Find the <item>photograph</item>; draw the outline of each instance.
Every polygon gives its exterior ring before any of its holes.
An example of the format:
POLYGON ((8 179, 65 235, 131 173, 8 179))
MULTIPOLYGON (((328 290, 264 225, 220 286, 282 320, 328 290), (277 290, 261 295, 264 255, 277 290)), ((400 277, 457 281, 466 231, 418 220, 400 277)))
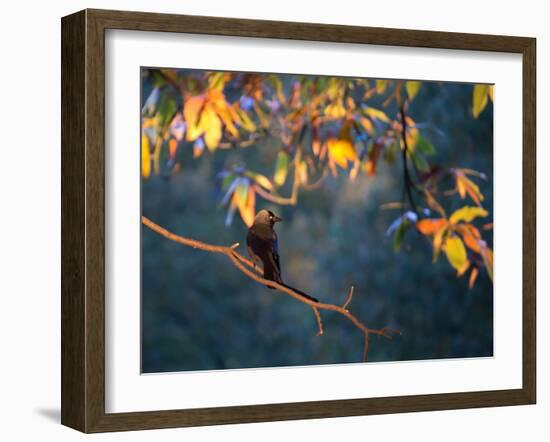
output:
POLYGON ((493 297, 493 102, 496 92, 494 85, 413 79, 327 76, 313 73, 286 73, 201 70, 184 67, 141 66, 140 71, 140 110, 141 129, 140 161, 135 170, 141 181, 141 374, 212 370, 249 369, 493 357, 494 302, 493 297))

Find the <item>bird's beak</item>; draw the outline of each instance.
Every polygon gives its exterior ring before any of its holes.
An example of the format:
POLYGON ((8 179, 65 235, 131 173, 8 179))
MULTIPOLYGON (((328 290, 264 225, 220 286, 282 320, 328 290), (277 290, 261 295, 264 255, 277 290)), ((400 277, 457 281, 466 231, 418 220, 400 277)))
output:
POLYGON ((274 224, 276 222, 280 222, 284 220, 282 218, 275 215, 274 214, 273 220, 274 224))

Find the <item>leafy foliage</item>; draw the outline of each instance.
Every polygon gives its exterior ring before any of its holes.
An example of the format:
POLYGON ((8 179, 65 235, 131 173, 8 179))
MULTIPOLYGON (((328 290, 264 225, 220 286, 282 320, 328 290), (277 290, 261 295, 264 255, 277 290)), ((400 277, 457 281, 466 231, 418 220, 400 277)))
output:
MULTIPOLYGON (((258 198, 280 205, 297 205, 303 192, 312 192, 327 176, 335 179, 344 174, 352 182, 361 173, 375 180, 381 161, 394 168, 395 173, 403 176, 403 199, 392 206, 402 211, 385 233, 392 236, 395 252, 399 251, 407 237, 415 230, 431 241, 434 262, 442 251, 459 278, 470 270, 469 286, 473 286, 482 268, 492 280, 492 251, 481 231, 474 223, 491 215, 483 206, 485 198, 475 180, 487 180, 485 173, 457 165, 447 167, 437 163, 438 150, 431 140, 427 126, 416 122, 407 113, 410 103, 423 93, 423 83, 419 81, 352 79, 347 78, 159 69, 144 69, 143 74, 153 86, 143 103, 141 144, 142 176, 145 181, 156 175, 169 176, 181 173, 182 151, 190 150, 195 161, 223 150, 258 148, 260 140, 270 140, 278 149, 269 170, 250 170, 246 164, 229 164, 217 172, 221 204, 227 208, 225 223, 230 227, 236 213, 247 226, 252 225, 258 198), (280 194, 292 186, 290 197, 280 194)), ((472 115, 476 120, 493 99, 493 86, 477 84, 472 87, 472 115)))

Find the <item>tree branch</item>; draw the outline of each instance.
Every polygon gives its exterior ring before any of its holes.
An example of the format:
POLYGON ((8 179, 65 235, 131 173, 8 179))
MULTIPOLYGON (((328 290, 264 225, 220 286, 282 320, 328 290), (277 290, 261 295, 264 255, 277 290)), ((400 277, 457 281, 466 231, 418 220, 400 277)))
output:
MULTIPOLYGON (((274 281, 268 280, 259 275, 263 273, 249 260, 235 251, 235 243, 231 246, 218 246, 209 244, 196 240, 177 235, 167 230, 150 220, 146 217, 142 215, 142 223, 153 231, 170 240, 189 247, 202 250, 213 253, 218 253, 224 255, 243 273, 250 278, 263 285, 277 290, 286 294, 303 303, 308 305, 313 309, 318 325, 318 335, 322 335, 323 331, 321 318, 319 310, 326 310, 335 312, 347 318, 357 328, 364 334, 365 341, 367 346, 368 338, 369 334, 379 335, 391 339, 393 333, 400 333, 395 330, 385 327, 381 329, 373 329, 369 328, 355 317, 350 311, 346 309, 354 290, 352 288, 345 303, 345 307, 336 305, 313 301, 305 297, 288 287, 274 281)), ((366 351, 363 358, 366 362, 366 351)))

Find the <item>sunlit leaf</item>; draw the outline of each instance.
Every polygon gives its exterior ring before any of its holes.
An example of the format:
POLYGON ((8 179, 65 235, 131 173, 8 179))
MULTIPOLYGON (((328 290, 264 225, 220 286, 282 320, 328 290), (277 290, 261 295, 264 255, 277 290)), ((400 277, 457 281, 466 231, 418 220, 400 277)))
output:
POLYGON ((193 141, 202 134, 202 130, 199 127, 199 120, 200 114, 205 103, 205 97, 201 95, 192 97, 187 100, 184 105, 183 115, 185 120, 187 124, 187 141, 193 141))
POLYGON ((209 89, 217 90, 222 91, 225 84, 225 73, 223 72, 214 72, 209 75, 208 81, 209 89))
POLYGON ((240 123, 242 128, 249 132, 253 132, 256 130, 256 126, 249 116, 246 112, 239 108, 235 108, 236 113, 240 121, 240 123))
POLYGON ((220 119, 214 110, 212 106, 206 105, 201 114, 199 125, 200 130, 204 133, 204 140, 207 147, 210 151, 214 151, 218 146, 222 136, 222 124, 220 119))
POLYGON ((475 183, 465 176, 465 175, 461 170, 457 169, 454 173, 456 182, 456 188, 461 198, 464 199, 467 193, 473 201, 479 206, 484 199, 484 197, 481 192, 479 188, 475 183))
POLYGON ((457 210, 451 215, 449 220, 453 224, 460 222, 458 221, 470 222, 478 217, 485 217, 489 214, 486 210, 480 207, 465 206, 457 210))
POLYGON ((330 158, 340 167, 343 169, 347 169, 348 161, 355 161, 356 157, 356 153, 355 149, 353 145, 350 141, 343 139, 338 139, 332 138, 327 141, 329 153, 330 158))
POLYGON ((274 182, 277 186, 281 186, 285 183, 288 171, 289 159, 290 161, 289 155, 286 151, 280 150, 277 157, 275 168, 274 178, 274 182))
POLYGON ((378 94, 383 94, 387 88, 388 84, 388 80, 377 79, 376 82, 376 90, 378 94))
POLYGON ((411 101, 414 99, 420 89, 421 85, 421 81, 407 81, 406 84, 407 95, 411 101))
POLYGON ((487 105, 488 99, 489 86, 484 84, 475 84, 473 92, 473 102, 472 111, 474 118, 478 117, 487 105))
POLYGON ((493 251, 486 246, 481 247, 481 255, 488 274, 491 280, 493 280, 493 251))
POLYGON ((144 179, 150 177, 151 169, 150 144, 148 136, 144 133, 142 133, 141 141, 142 147, 141 151, 142 165, 142 175, 144 179))
POLYGON ((466 246, 472 250, 477 253, 481 253, 480 239, 480 235, 478 230, 472 225, 468 224, 462 224, 455 227, 460 233, 466 246))
POLYGON ((258 173, 250 172, 252 171, 247 171, 246 175, 253 180, 259 185, 264 188, 268 190, 272 190, 273 189, 273 185, 269 179, 265 176, 258 173))
POLYGON ((488 93, 491 100, 492 101, 494 101, 494 85, 490 85, 488 89, 488 93))
POLYGON ((240 215, 247 227, 249 227, 253 224, 255 213, 255 192, 252 186, 247 186, 247 194, 243 204, 240 196, 237 204, 239 211, 240 215))
POLYGON ((422 234, 427 235, 431 235, 436 233, 443 228, 447 226, 448 222, 446 219, 438 218, 440 219, 422 219, 416 223, 416 227, 422 234))
POLYGON ((457 270, 457 273, 463 272, 464 270, 469 264, 465 247, 461 239, 457 236, 451 236, 446 239, 444 247, 445 253, 449 262, 454 269, 457 270))
POLYGON ((384 122, 388 123, 390 120, 386 114, 383 111, 369 106, 370 107, 363 107, 363 112, 368 116, 374 119, 384 122))
POLYGON ((372 135, 374 131, 374 128, 372 122, 367 118, 363 117, 359 117, 358 120, 358 121, 365 130, 367 133, 372 135))
POLYGON ((343 105, 342 100, 339 100, 326 106, 324 110, 324 114, 330 117, 335 118, 341 118, 345 116, 346 114, 346 110, 343 105))
POLYGON ((178 144, 177 140, 173 138, 172 137, 169 141, 169 159, 172 160, 174 159, 178 144))
POLYGON ((477 268, 478 267, 473 267, 470 274, 469 283, 469 288, 472 289, 478 276, 479 272, 477 268))

